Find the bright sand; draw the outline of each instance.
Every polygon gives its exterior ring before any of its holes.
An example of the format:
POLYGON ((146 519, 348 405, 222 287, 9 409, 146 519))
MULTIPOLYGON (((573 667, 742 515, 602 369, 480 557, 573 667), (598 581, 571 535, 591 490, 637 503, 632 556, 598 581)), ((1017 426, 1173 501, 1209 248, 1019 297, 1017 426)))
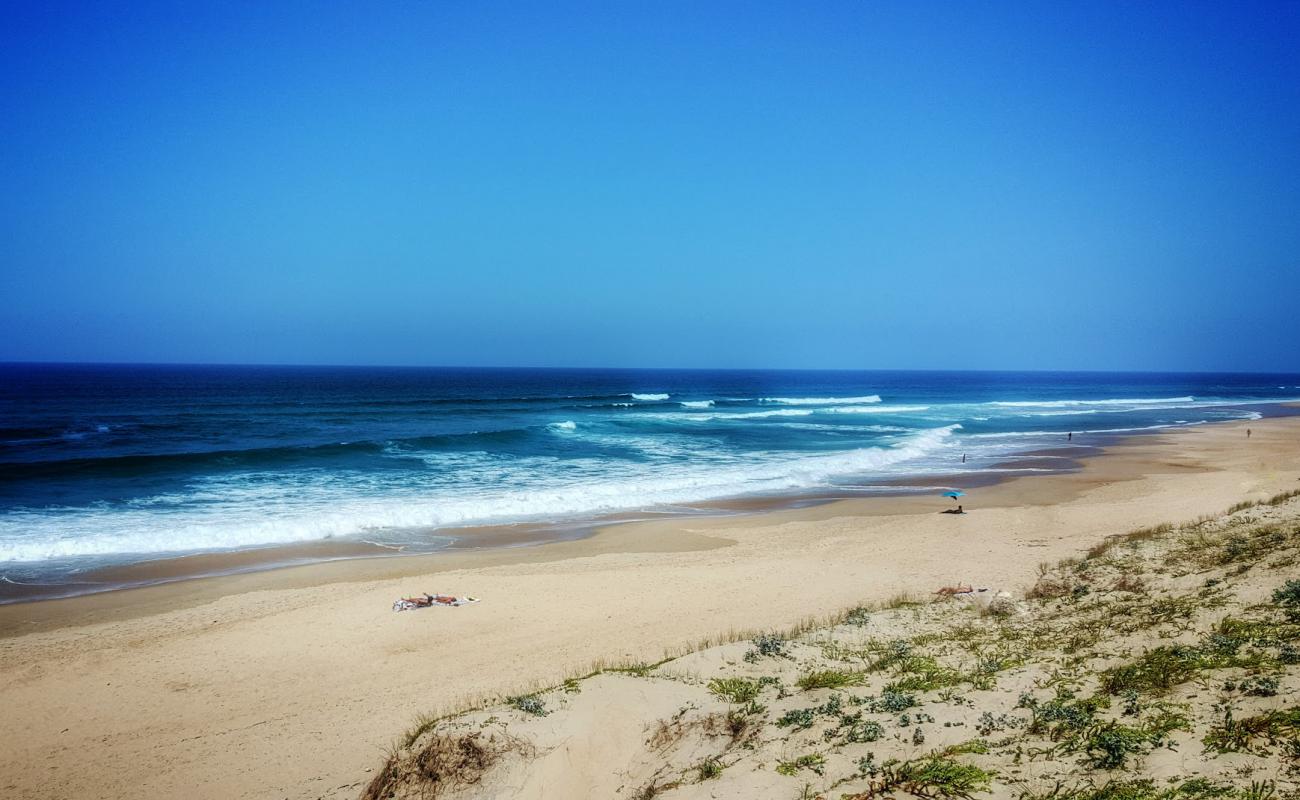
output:
POLYGON ((862 602, 957 582, 1017 590, 1033 582, 1038 564, 1077 553, 1110 533, 1217 512, 1234 503, 1300 487, 1300 418, 1218 425, 1128 440, 1073 474, 1018 479, 972 492, 966 516, 941 515, 942 498, 857 500, 742 517, 685 519, 614 526, 586 539, 531 548, 325 564, 0 608, 0 693, 6 718, 0 733, 0 795, 8 797, 354 797, 399 734, 422 712, 444 709, 473 697, 552 684, 598 660, 654 661, 693 642, 734 629, 776 628, 862 602), (485 600, 471 607, 392 613, 394 598, 423 591, 474 594, 485 600))

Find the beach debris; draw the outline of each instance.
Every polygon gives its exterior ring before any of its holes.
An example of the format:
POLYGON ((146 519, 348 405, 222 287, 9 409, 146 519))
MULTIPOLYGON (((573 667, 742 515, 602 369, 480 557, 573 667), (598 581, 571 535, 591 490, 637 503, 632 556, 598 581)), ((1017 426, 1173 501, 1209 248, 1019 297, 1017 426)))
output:
POLYGON ((437 606, 457 607, 474 603, 480 602, 480 598, 469 596, 457 596, 425 593, 425 594, 412 597, 403 597, 393 603, 392 609, 397 612, 437 606))

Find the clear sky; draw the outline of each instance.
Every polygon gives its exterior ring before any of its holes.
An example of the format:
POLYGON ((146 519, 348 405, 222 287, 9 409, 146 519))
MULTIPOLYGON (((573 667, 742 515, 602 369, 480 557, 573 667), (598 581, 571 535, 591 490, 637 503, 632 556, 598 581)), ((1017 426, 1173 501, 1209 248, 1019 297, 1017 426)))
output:
POLYGON ((1300 3, 672 3, 539 3, 6 3, 0 37, 0 360, 33 360, 583 366, 1300 370, 1300 3))

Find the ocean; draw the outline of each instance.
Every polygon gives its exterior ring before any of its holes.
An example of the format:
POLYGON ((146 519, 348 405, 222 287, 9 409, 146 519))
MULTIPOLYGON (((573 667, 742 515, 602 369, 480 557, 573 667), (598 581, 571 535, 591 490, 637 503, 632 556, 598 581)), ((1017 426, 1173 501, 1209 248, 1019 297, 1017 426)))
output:
POLYGON ((1087 448, 1104 438, 1279 413, 1278 402, 1300 399, 1300 375, 812 371, 593 370, 0 364, 0 585, 109 588, 92 577, 102 570, 163 558, 320 542, 357 542, 394 554, 433 552, 473 537, 475 526, 580 525, 611 517, 716 511, 728 501, 939 491, 1026 471, 1050 471, 1070 465, 1068 447, 1087 448), (1021 458, 1049 446, 1060 460, 1021 458))

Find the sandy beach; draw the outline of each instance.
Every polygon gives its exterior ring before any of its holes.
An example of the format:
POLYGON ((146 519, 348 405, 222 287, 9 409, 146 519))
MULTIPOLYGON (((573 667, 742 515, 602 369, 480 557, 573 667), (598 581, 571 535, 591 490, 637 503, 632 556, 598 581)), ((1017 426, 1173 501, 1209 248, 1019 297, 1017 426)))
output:
POLYGON ((0 608, 0 686, 8 718, 0 737, 0 794, 22 798, 138 797, 251 798, 355 797, 389 747, 420 713, 456 708, 476 699, 553 684, 596 661, 654 661, 726 631, 780 627, 866 601, 958 583, 1019 590, 1033 582, 1039 564, 1077 553, 1105 537, 1142 526, 1186 520, 1300 486, 1300 418, 1278 418, 1130 438, 1087 461, 1079 472, 1012 480, 971 493, 965 516, 944 515, 941 497, 856 500, 747 516, 679 519, 613 526, 585 539, 525 548, 452 553, 429 557, 335 562, 0 608), (395 614, 389 608, 396 597, 425 591, 477 595, 484 601, 476 606, 395 614))

